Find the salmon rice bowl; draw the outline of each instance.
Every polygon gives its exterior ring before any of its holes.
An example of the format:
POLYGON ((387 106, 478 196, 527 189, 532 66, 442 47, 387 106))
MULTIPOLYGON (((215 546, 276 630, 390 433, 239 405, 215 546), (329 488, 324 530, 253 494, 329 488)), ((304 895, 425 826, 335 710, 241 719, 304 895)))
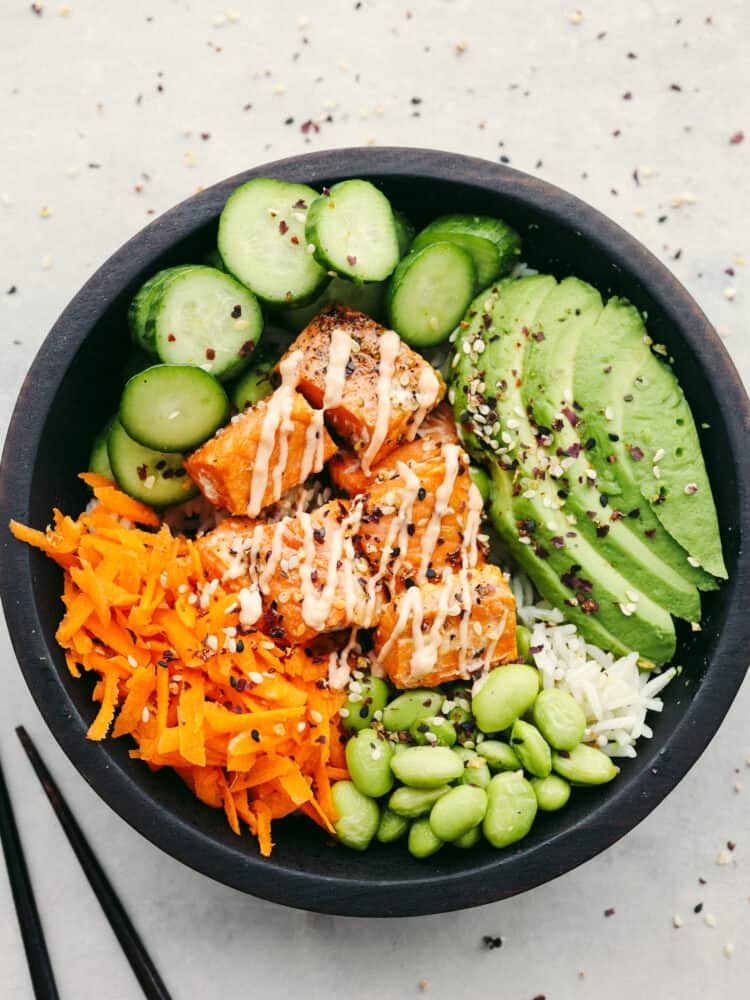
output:
POLYGON ((527 836, 539 812, 562 810, 579 789, 617 780, 620 759, 635 756, 676 675, 676 621, 701 631, 701 597, 727 580, 715 506, 693 416, 668 357, 636 307, 570 274, 560 278, 524 267, 522 238, 500 217, 462 214, 440 215, 420 230, 368 180, 350 179, 318 191, 302 184, 258 177, 234 189, 221 212, 216 248, 207 256, 150 274, 127 311, 133 350, 107 425, 93 433, 89 467, 79 473, 92 495, 77 517, 56 509, 47 528, 10 522, 15 537, 45 552, 63 568, 63 612, 56 635, 72 677, 91 676, 98 709, 87 736, 92 740, 124 737, 141 766, 173 769, 202 803, 223 810, 234 833, 250 832, 266 858, 284 829, 276 821, 301 812, 344 848, 365 852, 399 840, 415 859, 486 844, 502 852, 527 836))

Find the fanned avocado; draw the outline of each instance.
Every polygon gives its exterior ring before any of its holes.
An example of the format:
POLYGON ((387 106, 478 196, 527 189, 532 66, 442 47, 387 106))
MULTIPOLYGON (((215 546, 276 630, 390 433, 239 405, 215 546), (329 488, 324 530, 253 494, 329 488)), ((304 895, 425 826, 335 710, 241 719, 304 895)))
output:
MULTIPOLYGON (((697 622, 700 617, 700 595, 695 585, 659 557, 655 540, 645 537, 639 523, 637 532, 631 529, 636 522, 622 511, 620 488, 609 455, 608 441, 601 441, 588 430, 607 418, 583 407, 574 392, 574 373, 577 354, 586 355, 599 333, 604 308, 599 294, 591 285, 570 276, 545 301, 535 320, 540 332, 526 340, 522 394, 527 413, 534 418, 537 432, 548 442, 547 452, 554 457, 546 473, 557 481, 558 495, 565 494, 564 510, 576 518, 576 530, 594 544, 598 552, 629 581, 639 600, 643 593, 677 617, 697 622)), ((659 525, 660 544, 678 548, 666 531, 659 525)), ((683 552, 680 571, 686 564, 683 552)))
POLYGON ((492 476, 498 493, 511 498, 504 506, 499 501, 490 505, 494 523, 546 598, 564 608, 569 618, 577 623, 584 637, 618 653, 636 649, 651 661, 664 662, 674 654, 675 634, 670 614, 645 595, 638 594, 629 582, 602 557, 596 548, 571 525, 554 479, 546 474, 552 460, 546 449, 546 436, 530 421, 522 399, 524 353, 529 339, 541 339, 542 331, 535 320, 559 287, 553 278, 540 276, 519 279, 503 287, 491 303, 477 301, 467 329, 463 330, 458 348, 465 356, 459 366, 464 383, 456 400, 458 421, 463 434, 473 433, 475 444, 493 456, 492 476))
MULTIPOLYGON (((710 575, 726 579, 716 511, 691 410, 671 368, 655 356, 642 318, 633 305, 616 298, 610 300, 589 343, 581 344, 575 362, 574 395, 583 410, 587 431, 602 439, 602 430, 606 427, 609 449, 626 506, 634 505, 641 517, 632 519, 631 526, 652 540, 661 557, 701 589, 714 589, 716 585, 710 575), (664 545, 662 526, 675 541, 671 546, 664 545)), ((596 457, 600 463, 604 453, 598 450, 596 457)))

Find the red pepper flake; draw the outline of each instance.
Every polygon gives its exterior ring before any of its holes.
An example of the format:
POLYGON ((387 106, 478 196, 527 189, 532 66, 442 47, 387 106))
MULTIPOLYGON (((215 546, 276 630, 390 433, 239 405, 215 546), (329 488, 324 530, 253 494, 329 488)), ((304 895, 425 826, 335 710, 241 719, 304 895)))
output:
POLYGON ((243 106, 243 111, 247 111, 251 110, 253 106, 252 103, 248 103, 243 106))
POLYGON ((356 266, 357 262, 357 257, 354 255, 347 255, 347 261, 349 265, 353 267, 356 266))
POLYGON ((623 100, 630 101, 632 98, 632 92, 628 91, 623 94, 623 100))
POLYGON ((604 915, 607 919, 608 918, 614 915, 616 911, 614 907, 611 907, 606 909, 605 908, 604 915))
POLYGON ((280 234, 283 235, 287 232, 289 227, 285 221, 281 220, 278 227, 280 234))
POLYGON ((563 537, 559 536, 553 536, 551 539, 551 543, 555 549, 562 549, 565 543, 563 537))
POLYGON ((322 194, 326 197, 330 196, 330 189, 324 186, 321 190, 322 190, 322 194))
POLYGON ((168 342, 175 342, 176 338, 174 334, 169 332, 168 337, 168 342))
MULTIPOLYGON (((300 126, 301 132, 306 135, 313 129, 317 134, 320 130, 320 127, 317 123, 310 119, 309 119, 300 126)), ((325 194, 327 190, 323 189, 323 193, 325 194)))
POLYGON ((148 473, 148 466, 144 464, 137 467, 136 471, 138 476, 141 481, 145 481, 147 477, 148 473))
POLYGON ((569 407, 565 407, 562 411, 563 415, 567 418, 571 426, 574 427, 580 422, 580 419, 574 411, 569 407))
POLYGON ((308 206, 304 199, 299 199, 292 207, 296 209, 307 209, 308 206))
POLYGON ((290 239, 290 241, 293 245, 297 245, 299 244, 299 240, 297 236, 293 235, 290 239))
POLYGON ((208 132, 200 132, 200 137, 203 141, 207 141, 211 138, 211 134, 208 132))
POLYGON ((729 140, 729 143, 733 145, 737 145, 741 144, 744 140, 745 136, 743 131, 738 131, 732 135, 729 140))
POLYGON ((215 350, 212 348, 207 348, 205 354, 207 360, 211 361, 215 359, 215 350))
POLYGON ((610 530, 609 525, 605 524, 597 526, 596 531, 597 537, 602 538, 607 536, 610 530))
POLYGON ((242 313, 242 309, 240 304, 236 304, 231 311, 231 317, 236 319, 240 317, 242 313))
POLYGON ((728 840, 726 844, 727 847, 730 852, 734 851, 736 847, 736 842, 729 840, 728 840))
POLYGON ((679 84, 673 83, 670 86, 670 90, 676 92, 682 92, 682 88, 679 84))
POLYGON ((653 539, 656 535, 656 530, 655 528, 653 529, 649 529, 644 532, 645 536, 650 539, 653 539))
POLYGON ((246 357, 253 349, 256 343, 252 340, 247 340, 241 347, 238 353, 240 357, 246 357))
POLYGON ((644 452, 637 446, 630 446, 628 450, 631 458, 635 461, 641 461, 644 457, 644 452))

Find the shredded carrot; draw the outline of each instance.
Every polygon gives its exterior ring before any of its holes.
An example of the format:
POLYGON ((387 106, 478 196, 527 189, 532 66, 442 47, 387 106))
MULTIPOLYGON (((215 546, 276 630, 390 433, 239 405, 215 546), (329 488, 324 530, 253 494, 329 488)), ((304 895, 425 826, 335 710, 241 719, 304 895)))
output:
POLYGON ((64 613, 56 634, 73 677, 92 671, 98 678, 92 697, 100 704, 87 734, 92 740, 128 736, 136 743, 129 756, 144 761, 150 768, 173 767, 200 801, 225 812, 230 828, 239 835, 243 823, 258 840, 261 854, 268 857, 273 847, 272 822, 293 812, 302 812, 330 834, 337 819, 331 796, 331 782, 348 777, 337 719, 346 695, 325 689, 329 655, 323 649, 282 649, 265 636, 240 624, 237 597, 215 582, 205 591, 208 578, 197 547, 187 538, 172 536, 154 511, 121 493, 108 478, 85 472, 81 477, 92 489, 99 504, 74 520, 55 510, 53 524, 41 532, 11 521, 14 537, 46 553, 64 568, 64 613))

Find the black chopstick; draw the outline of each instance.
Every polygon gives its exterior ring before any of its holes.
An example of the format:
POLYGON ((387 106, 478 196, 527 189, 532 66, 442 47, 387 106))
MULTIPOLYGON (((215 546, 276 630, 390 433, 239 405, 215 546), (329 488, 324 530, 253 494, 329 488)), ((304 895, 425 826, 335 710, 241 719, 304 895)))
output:
MULTIPOLYGON (((16 732, 91 886, 111 925, 143 991, 148 1000, 171 1000, 171 997, 145 947, 73 815, 25 729, 18 726, 16 732)), ((57 992, 43 995, 57 996, 57 992)))
POLYGON ((30 879, 11 804, 0 762, 0 834, 12 892, 36 1000, 60 1000, 30 879))

